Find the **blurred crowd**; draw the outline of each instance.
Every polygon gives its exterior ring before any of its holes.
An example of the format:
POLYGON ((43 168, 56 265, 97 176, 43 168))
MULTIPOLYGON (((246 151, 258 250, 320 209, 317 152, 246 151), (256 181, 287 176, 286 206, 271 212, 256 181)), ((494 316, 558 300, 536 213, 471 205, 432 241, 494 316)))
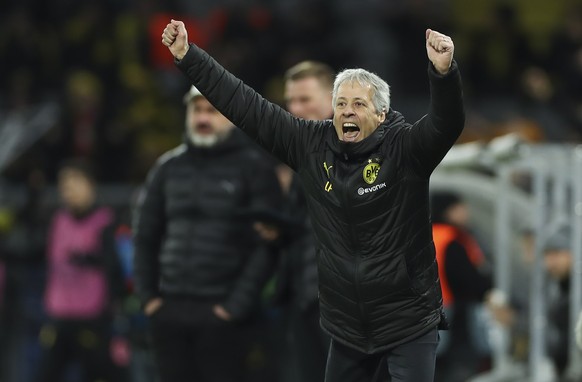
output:
POLYGON ((1 94, 0 110, 4 118, 50 101, 58 103, 60 112, 47 133, 37 138, 34 146, 4 173, 18 179, 31 168, 40 168, 54 181, 56 163, 69 156, 89 157, 98 167, 99 180, 115 182, 140 181, 155 157, 176 143, 182 129, 180 96, 186 88, 168 53, 159 42, 160 28, 172 16, 186 20, 193 41, 206 49, 228 69, 273 101, 282 102, 281 77, 285 69, 304 59, 314 59, 329 63, 335 69, 358 66, 374 71, 387 80, 397 97, 395 107, 413 118, 424 114, 427 83, 425 76, 426 58, 422 45, 426 26, 445 31, 457 41, 456 56, 463 69, 465 88, 471 111, 463 140, 486 138, 511 130, 519 131, 532 140, 579 140, 582 129, 582 97, 579 84, 582 78, 582 3, 573 0, 553 2, 549 9, 543 1, 526 2, 438 0, 377 2, 319 1, 223 1, 207 2, 167 1, 27 1, 4 1, 0 7, 1 94))
MULTIPOLYGON (((15 152, 0 157, 0 382, 32 381, 34 366, 41 363, 43 341, 51 341, 43 295, 46 281, 48 228, 58 206, 57 180, 62 163, 71 158, 81 158, 92 167, 97 184, 121 185, 107 202, 117 214, 111 235, 121 259, 122 294, 115 301, 113 338, 123 338, 112 349, 119 366, 133 370, 134 381, 152 381, 152 363, 144 333, 146 322, 133 291, 129 255, 131 251, 130 212, 135 192, 158 157, 181 142, 184 132, 184 105, 181 98, 189 87, 160 40, 161 31, 171 17, 186 21, 191 40, 211 53, 223 65, 270 100, 283 105, 283 72, 296 63, 305 59, 324 61, 336 70, 360 66, 377 73, 391 85, 395 108, 412 120, 425 114, 428 87, 423 32, 428 27, 450 34, 456 45, 455 56, 462 71, 467 104, 467 125, 459 142, 484 141, 509 133, 518 133, 523 140, 534 142, 582 142, 582 0, 541 1, 441 0, 352 1, 348 0, 215 0, 211 1, 99 0, 76 1, 6 0, 0 3, 0 132, 13 125, 24 144, 7 139, 0 140, 0 152, 15 152), (38 122, 43 129, 27 129, 26 121, 45 105, 57 105, 57 114, 38 122), (127 356, 128 347, 128 340, 134 358, 127 356)), ((268 330, 249 329, 247 364, 251 381, 269 381, 275 374, 275 361, 269 351, 277 337, 277 310, 267 306, 261 320, 268 330)), ((487 369, 487 362, 476 365, 470 372, 487 369)), ((74 381, 78 372, 72 367, 69 380, 74 381)), ((264 292, 268 302, 269 287, 264 292)))

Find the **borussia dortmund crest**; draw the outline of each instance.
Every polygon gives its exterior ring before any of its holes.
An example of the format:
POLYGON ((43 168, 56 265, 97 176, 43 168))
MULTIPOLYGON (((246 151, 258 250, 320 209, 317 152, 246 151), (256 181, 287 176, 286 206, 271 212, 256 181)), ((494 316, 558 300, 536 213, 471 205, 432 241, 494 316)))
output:
POLYGON ((380 164, 374 162, 373 163, 371 159, 367 161, 369 162, 365 167, 363 171, 363 177, 364 181, 368 184, 372 184, 376 181, 380 168, 380 164))

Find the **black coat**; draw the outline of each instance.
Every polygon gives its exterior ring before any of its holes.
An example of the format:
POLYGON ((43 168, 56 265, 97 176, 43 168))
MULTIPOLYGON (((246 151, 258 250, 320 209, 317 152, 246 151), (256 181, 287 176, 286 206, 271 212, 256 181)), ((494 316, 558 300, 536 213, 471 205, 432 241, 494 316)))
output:
POLYGON ((455 62, 449 73, 442 77, 429 65, 431 96, 428 115, 411 126, 397 111, 390 110, 384 123, 370 136, 358 143, 340 142, 331 121, 308 121, 296 118, 278 106, 267 101, 228 72, 202 50, 191 44, 188 54, 176 64, 219 110, 266 149, 297 172, 305 189, 310 215, 318 245, 320 305, 322 326, 335 340, 365 353, 379 352, 409 341, 437 326, 442 317, 442 301, 429 214, 429 176, 459 136, 465 123, 459 71, 455 62))
POLYGON ((281 256, 277 276, 277 281, 275 293, 275 302, 287 304, 304 311, 308 311, 318 303, 318 281, 316 257, 316 243, 311 222, 308 216, 307 205, 303 188, 298 177, 294 175, 288 192, 285 199, 285 212, 289 222, 284 228, 281 244, 281 256))
POLYGON ((223 304, 226 310, 236 318, 246 317, 256 303, 262 286, 272 271, 274 256, 260 241, 253 228, 253 214, 281 208, 281 191, 274 170, 265 157, 239 130, 235 129, 225 141, 211 148, 198 148, 186 143, 163 155, 149 173, 147 183, 140 196, 134 220, 135 264, 135 280, 137 293, 144 303, 154 297, 162 295, 184 296, 223 304))

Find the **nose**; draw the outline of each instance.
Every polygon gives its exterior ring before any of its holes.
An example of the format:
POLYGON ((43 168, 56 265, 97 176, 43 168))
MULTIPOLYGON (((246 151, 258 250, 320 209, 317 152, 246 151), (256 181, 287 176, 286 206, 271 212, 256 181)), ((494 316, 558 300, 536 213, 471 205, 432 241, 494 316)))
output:
POLYGON ((342 111, 342 115, 346 117, 349 117, 354 115, 355 114, 351 106, 349 105, 347 105, 342 111))
POLYGON ((287 108, 291 114, 297 115, 300 113, 301 109, 300 105, 298 102, 294 102, 292 101, 287 103, 287 108))
POLYGON ((202 111, 201 111, 196 114, 196 119, 199 124, 205 124, 210 122, 210 114, 206 112, 202 111))

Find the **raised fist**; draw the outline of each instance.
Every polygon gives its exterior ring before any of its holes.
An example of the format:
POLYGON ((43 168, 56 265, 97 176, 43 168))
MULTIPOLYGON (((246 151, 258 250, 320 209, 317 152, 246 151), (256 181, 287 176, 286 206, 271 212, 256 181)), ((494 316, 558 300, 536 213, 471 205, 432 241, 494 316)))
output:
POLYGON ((427 28, 426 33, 426 46, 428 57, 437 71, 441 74, 447 73, 451 65, 454 51, 454 45, 452 39, 448 36, 433 30, 427 28))
POLYGON ((162 43, 167 46, 174 57, 180 60, 184 57, 188 50, 189 49, 187 32, 184 23, 181 21, 177 21, 172 19, 168 25, 167 25, 162 34, 162 43))

